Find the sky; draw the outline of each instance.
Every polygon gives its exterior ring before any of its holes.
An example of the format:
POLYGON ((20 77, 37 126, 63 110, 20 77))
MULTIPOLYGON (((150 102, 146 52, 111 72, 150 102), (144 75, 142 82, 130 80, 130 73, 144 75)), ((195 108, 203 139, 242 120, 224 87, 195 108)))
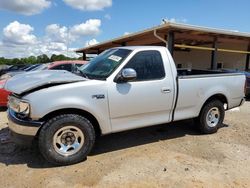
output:
POLYGON ((160 25, 163 19, 173 22, 241 31, 250 33, 250 0, 156 0, 21 0, 0 0, 0 57, 11 58, 16 58, 46 54, 49 56, 53 54, 63 54, 74 57, 78 55, 73 50, 80 48, 127 34, 160 25))

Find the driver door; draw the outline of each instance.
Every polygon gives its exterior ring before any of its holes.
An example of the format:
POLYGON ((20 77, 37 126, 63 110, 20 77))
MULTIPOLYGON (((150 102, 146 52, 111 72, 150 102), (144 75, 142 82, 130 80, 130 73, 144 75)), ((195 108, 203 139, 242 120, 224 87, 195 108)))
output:
POLYGON ((118 83, 112 82, 110 87, 108 91, 110 114, 112 129, 114 132, 163 123, 170 121, 170 117, 172 104, 173 100, 173 82, 168 77, 165 73, 164 66, 160 52, 155 50, 149 50, 147 51, 141 51, 135 54, 132 58, 127 64, 124 68, 133 68, 137 72, 137 76, 136 80, 124 83, 118 83))

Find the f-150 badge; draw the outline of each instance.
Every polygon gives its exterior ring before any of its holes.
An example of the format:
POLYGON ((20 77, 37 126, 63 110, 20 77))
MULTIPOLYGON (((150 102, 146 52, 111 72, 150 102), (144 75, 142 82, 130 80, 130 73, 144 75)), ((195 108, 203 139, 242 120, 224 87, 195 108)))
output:
POLYGON ((105 97, 105 95, 101 94, 97 94, 99 95, 92 95, 92 98, 95 99, 104 99, 105 97))

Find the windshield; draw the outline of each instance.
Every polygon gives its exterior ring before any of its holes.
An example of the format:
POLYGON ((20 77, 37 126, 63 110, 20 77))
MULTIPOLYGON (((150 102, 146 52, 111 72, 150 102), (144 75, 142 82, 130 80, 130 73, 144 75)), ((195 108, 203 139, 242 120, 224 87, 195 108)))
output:
POLYGON ((131 50, 125 49, 110 49, 105 51, 98 56, 92 60, 87 64, 80 67, 79 69, 82 74, 91 79, 105 79, 113 73, 116 69, 124 60, 129 54, 130 54, 131 50))

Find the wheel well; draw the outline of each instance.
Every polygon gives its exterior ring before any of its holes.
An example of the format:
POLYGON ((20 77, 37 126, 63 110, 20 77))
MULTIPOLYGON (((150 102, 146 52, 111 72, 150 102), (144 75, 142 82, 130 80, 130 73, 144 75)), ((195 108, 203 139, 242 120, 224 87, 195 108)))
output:
POLYGON ((82 116, 88 119, 92 124, 93 125, 97 136, 101 135, 101 131, 100 126, 96 118, 90 113, 86 111, 80 109, 68 108, 66 109, 62 109, 51 112, 43 117, 44 118, 40 118, 42 119, 40 120, 45 122, 54 117, 62 114, 77 114, 82 116))
POLYGON ((204 104, 203 105, 201 109, 208 103, 214 100, 218 100, 222 102, 222 103, 227 105, 227 109, 228 107, 228 101, 226 97, 224 96, 226 95, 221 94, 217 94, 215 95, 214 95, 208 98, 204 104))

